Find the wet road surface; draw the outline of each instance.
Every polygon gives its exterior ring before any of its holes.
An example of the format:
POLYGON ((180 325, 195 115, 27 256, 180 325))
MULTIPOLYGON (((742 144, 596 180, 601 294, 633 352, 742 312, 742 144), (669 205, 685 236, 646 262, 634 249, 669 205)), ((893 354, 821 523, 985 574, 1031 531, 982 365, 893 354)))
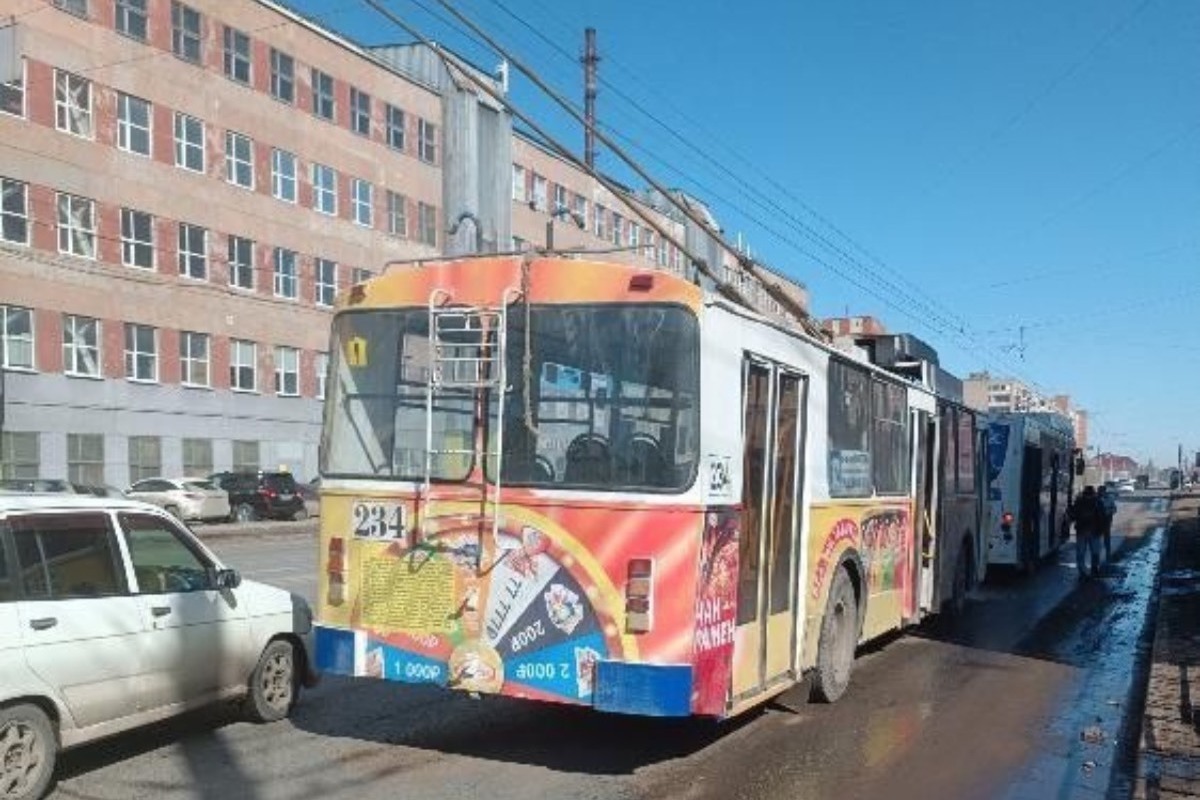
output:
MULTIPOLYGON (((240 722, 226 709, 206 711, 67 755, 56 798, 440 798, 872 798, 1097 797, 1124 753, 1117 736, 1155 572, 1162 515, 1147 502, 1125 501, 1118 518, 1120 556, 1100 581, 1079 583, 1070 545, 1033 577, 995 575, 957 624, 942 622, 890 640, 860 655, 849 694, 832 706, 806 704, 802 692, 791 692, 762 710, 726 724, 636 719, 494 698, 479 700, 430 688, 330 678, 303 699, 292 720, 263 727, 240 722)), ((210 546, 247 575, 312 596, 316 549, 309 535, 210 539, 210 546)))

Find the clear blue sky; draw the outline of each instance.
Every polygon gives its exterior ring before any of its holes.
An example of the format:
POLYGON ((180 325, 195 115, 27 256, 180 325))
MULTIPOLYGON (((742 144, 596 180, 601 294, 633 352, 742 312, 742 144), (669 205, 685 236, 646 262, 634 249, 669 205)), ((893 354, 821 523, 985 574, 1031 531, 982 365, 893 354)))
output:
MULTIPOLYGON (((513 19, 519 16, 572 56, 579 54, 585 25, 597 27, 601 58, 600 121, 637 144, 633 152, 664 182, 710 199, 728 233, 742 231, 760 258, 809 285, 817 315, 873 313, 894 330, 911 330, 937 346, 946 365, 960 375, 978 369, 1024 377, 1052 393, 1067 393, 1093 414, 1092 441, 1105 449, 1174 464, 1176 446, 1200 450, 1200 232, 1200 4, 1189 0, 925 0, 623 2, 619 0, 456 0, 458 5, 571 98, 582 97, 580 66, 513 19), (678 135, 673 135, 618 96, 615 89, 633 98, 678 135), (741 178, 742 184, 682 143, 678 136, 741 178)), ((408 40, 406 35, 354 0, 290 0, 324 23, 368 44, 408 40)), ((386 5, 431 37, 483 66, 499 58, 410 0, 389 0, 386 5)), ((574 147, 583 148, 579 130, 514 71, 512 98, 574 147)), ((608 153, 601 166, 633 185, 641 185, 608 153)))

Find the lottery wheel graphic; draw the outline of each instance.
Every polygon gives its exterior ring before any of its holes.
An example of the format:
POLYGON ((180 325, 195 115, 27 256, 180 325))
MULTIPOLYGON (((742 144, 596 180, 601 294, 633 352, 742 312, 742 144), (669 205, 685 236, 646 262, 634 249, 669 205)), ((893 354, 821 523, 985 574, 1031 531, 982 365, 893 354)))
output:
POLYGON ((499 536, 493 537, 489 528, 482 536, 468 513, 456 522, 449 508, 441 508, 415 551, 394 553, 394 557, 411 562, 416 570, 443 558, 453 564, 453 585, 447 587, 456 608, 443 631, 380 630, 369 633, 368 664, 372 647, 379 651, 380 673, 402 680, 439 683, 464 690, 570 702, 586 702, 592 696, 594 664, 600 659, 636 659, 636 644, 621 632, 612 613, 621 606, 621 598, 608 575, 586 549, 554 522, 524 509, 506 508, 499 536))

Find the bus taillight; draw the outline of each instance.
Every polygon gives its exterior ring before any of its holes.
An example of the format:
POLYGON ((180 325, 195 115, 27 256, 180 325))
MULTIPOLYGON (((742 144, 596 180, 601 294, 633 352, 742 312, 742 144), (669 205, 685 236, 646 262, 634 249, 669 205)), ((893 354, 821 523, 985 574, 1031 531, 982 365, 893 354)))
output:
POLYGON ((653 561, 649 558, 635 558, 629 560, 627 566, 627 579, 625 589, 625 608, 626 628, 629 633, 645 633, 650 631, 652 614, 653 561))
POLYGON ((1010 512, 1005 511, 1002 515, 1001 520, 1001 529, 1006 532, 1010 531, 1015 516, 1010 512))
POLYGON ((346 564, 345 541, 342 537, 331 537, 328 548, 327 570, 328 580, 328 603, 333 606, 340 606, 345 602, 346 592, 346 564))

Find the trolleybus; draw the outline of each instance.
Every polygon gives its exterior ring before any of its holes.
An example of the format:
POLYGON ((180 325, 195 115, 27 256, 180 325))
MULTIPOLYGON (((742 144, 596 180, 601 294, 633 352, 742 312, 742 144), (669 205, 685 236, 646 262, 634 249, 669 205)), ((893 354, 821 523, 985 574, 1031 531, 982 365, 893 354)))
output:
POLYGON ((846 690, 857 645, 922 620, 983 573, 978 439, 973 414, 917 382, 777 324, 671 273, 564 258, 495 256, 394 266, 340 298, 333 325, 323 439, 317 644, 318 664, 327 671, 650 715, 723 717, 740 712, 811 675, 813 693, 831 702, 846 690))

